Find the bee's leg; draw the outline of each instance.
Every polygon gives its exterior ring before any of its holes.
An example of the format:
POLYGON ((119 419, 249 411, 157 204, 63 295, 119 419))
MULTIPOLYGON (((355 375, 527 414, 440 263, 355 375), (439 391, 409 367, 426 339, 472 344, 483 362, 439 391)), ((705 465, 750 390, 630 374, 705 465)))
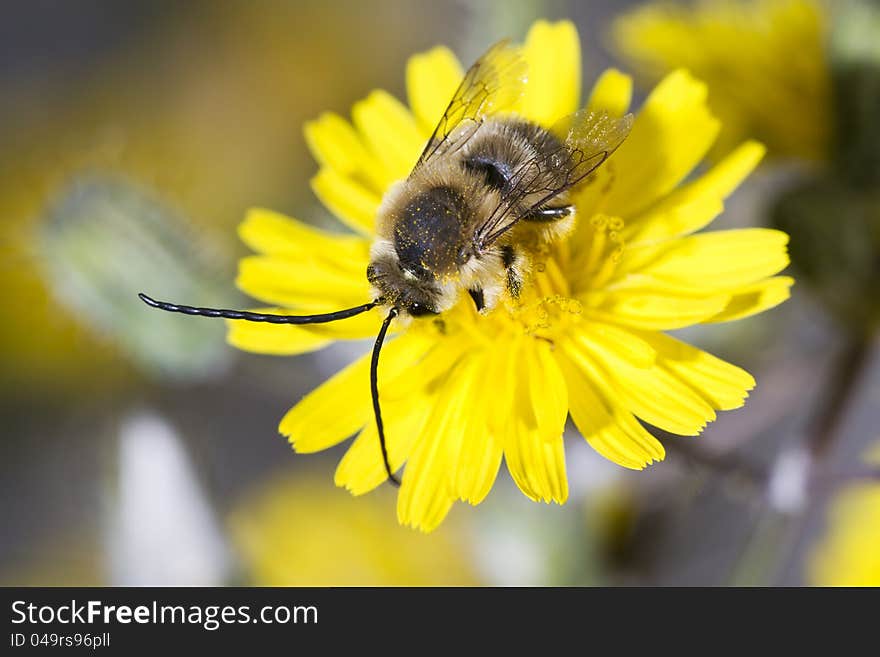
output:
POLYGON ((545 207, 534 210, 529 214, 523 217, 523 226, 530 226, 539 242, 551 242, 567 235, 574 228, 575 208, 571 205, 555 207, 545 207))
POLYGON ((570 206, 558 207, 547 207, 534 210, 530 214, 523 217, 523 220, 540 223, 558 221, 566 218, 573 214, 574 206, 570 206))
POLYGON ((523 285, 523 274, 522 269, 524 262, 524 258, 516 250, 513 246, 508 244, 501 247, 501 259, 506 272, 506 285, 509 293, 513 299, 518 299, 523 285))
POLYGON ((482 288, 474 288, 468 290, 468 292, 475 304, 477 311, 480 312, 485 308, 485 297, 484 292, 482 288))

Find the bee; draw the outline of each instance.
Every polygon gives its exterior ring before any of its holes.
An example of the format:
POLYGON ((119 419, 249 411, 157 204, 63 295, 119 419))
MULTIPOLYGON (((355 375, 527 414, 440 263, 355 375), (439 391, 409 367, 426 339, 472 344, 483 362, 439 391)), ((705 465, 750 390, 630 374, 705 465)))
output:
POLYGON ((524 120, 513 112, 527 82, 527 66, 519 49, 506 40, 493 46, 469 68, 409 176, 390 187, 377 212, 377 230, 366 275, 372 289, 372 300, 355 307, 325 314, 293 316, 187 306, 154 300, 141 292, 140 297, 148 305, 167 311, 202 316, 281 324, 308 324, 333 322, 381 307, 385 316, 373 347, 370 372, 371 397, 385 469, 391 482, 400 485, 389 464, 378 392, 379 355, 392 321, 439 315, 453 307, 466 291, 479 313, 489 313, 505 296, 517 300, 529 268, 529 247, 559 239, 572 229, 576 217, 571 191, 601 166, 626 138, 632 126, 632 114, 620 117, 584 110, 564 118, 549 128, 524 120))

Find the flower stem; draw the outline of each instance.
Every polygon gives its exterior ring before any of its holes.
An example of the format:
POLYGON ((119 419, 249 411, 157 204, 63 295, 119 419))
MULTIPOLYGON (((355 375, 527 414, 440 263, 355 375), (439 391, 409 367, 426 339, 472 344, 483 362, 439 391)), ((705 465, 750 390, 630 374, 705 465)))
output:
POLYGON ((840 425, 853 390, 859 380, 867 362, 871 343, 867 336, 851 335, 834 362, 827 387, 828 394, 823 396, 824 403, 820 406, 812 424, 814 428, 807 440, 807 447, 810 452, 814 465, 827 456, 831 447, 840 434, 840 425))
MULTIPOLYGON (((855 473, 838 473, 834 476, 827 474, 819 475, 822 461, 828 457, 835 442, 842 435, 841 426, 853 392, 866 366, 871 345, 870 337, 849 333, 843 347, 834 359, 820 404, 808 426, 812 427, 805 440, 804 447, 809 455, 805 476, 806 494, 812 499, 829 492, 833 484, 848 480, 848 475, 875 476, 875 472, 866 470, 855 473)), ((805 506, 793 513, 768 504, 761 513, 739 559, 732 572, 731 583, 737 585, 759 585, 771 583, 778 577, 783 556, 791 551, 801 538, 805 527, 805 506)))

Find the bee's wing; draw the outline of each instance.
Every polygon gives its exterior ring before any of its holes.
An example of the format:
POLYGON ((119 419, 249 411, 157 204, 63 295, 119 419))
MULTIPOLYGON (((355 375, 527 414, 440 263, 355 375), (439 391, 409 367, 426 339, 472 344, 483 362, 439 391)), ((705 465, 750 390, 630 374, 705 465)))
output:
POLYGON ((606 161, 625 139, 631 130, 633 119, 631 113, 621 117, 613 117, 604 112, 583 110, 559 121, 549 130, 561 140, 558 148, 538 155, 519 166, 511 178, 509 190, 503 193, 499 204, 475 234, 475 243, 481 249, 485 248, 514 226, 524 217, 541 208, 561 193, 575 186, 606 161), (527 206, 523 206, 524 199, 536 196, 538 200, 531 200, 527 206))
POLYGON ((469 68, 416 164, 417 169, 434 157, 460 147, 476 130, 485 115, 496 113, 512 108, 522 95, 527 77, 527 65, 519 49, 511 44, 509 40, 503 40, 494 45, 469 68))

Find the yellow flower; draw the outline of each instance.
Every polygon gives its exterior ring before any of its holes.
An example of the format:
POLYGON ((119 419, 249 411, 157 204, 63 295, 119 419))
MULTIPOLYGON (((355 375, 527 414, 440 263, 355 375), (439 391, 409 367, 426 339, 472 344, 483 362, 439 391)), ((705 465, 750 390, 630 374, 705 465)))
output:
MULTIPOLYGON (((865 483, 846 487, 833 501, 829 519, 829 526, 826 537, 814 550, 808 565, 809 580, 816 586, 880 586, 880 483, 865 483)), ((868 461, 880 467, 880 445, 877 445, 868 456, 868 461)))
MULTIPOLYGON (((478 315, 467 295, 441 319, 415 319, 386 344, 379 379, 391 467, 406 465, 398 498, 399 522, 429 531, 441 522, 457 498, 477 505, 491 489, 503 457, 518 487, 531 499, 564 503, 568 494, 562 434, 568 414, 594 450, 624 467, 639 469, 664 457, 664 448, 636 418, 676 434, 697 435, 717 411, 740 407, 755 381, 747 372, 660 332, 694 324, 734 320, 766 310, 787 298, 792 279, 772 276, 787 265, 786 234, 773 230, 751 229, 695 234, 721 212, 723 200, 757 164, 765 149, 751 140, 736 148, 712 169, 684 183, 716 138, 720 125, 706 107, 706 86, 681 70, 667 76, 647 98, 625 143, 576 195, 576 231, 537 256, 519 302, 503 302, 487 315, 478 315)), ((245 243, 260 254, 243 259, 237 284, 252 297, 296 311, 328 311, 369 301, 370 288, 365 276, 377 207, 389 185, 408 174, 463 74, 450 50, 437 48, 409 60, 406 79, 411 110, 385 91, 375 91, 352 108, 352 123, 331 112, 306 125, 307 140, 321 167, 312 182, 315 193, 356 235, 324 232, 266 210, 252 210, 239 230, 245 243)), ((335 482, 360 496, 386 480, 370 399, 367 354, 311 393, 287 413, 279 426, 298 452, 322 451, 358 433, 336 471, 335 482)), ((519 112, 528 119, 546 125, 579 109, 580 53, 577 31, 570 22, 533 25, 523 46, 530 76, 519 112)), ((281 326, 231 321, 229 339, 236 347, 262 353, 295 354, 320 348, 334 340, 374 337, 383 318, 371 313, 319 326, 281 326)), ((597 81, 587 105, 619 116, 630 105, 631 79, 612 69, 597 81)))
POLYGON ((817 160, 826 159, 831 128, 831 83, 826 38, 828 19, 821 0, 702 0, 688 7, 664 2, 646 4, 617 19, 613 27, 613 37, 619 51, 650 82, 674 69, 684 66, 709 84, 711 108, 723 121, 722 147, 745 137, 760 139, 774 157, 796 157, 817 160))
POLYGON ((479 580, 469 562, 466 538, 460 525, 450 523, 431 538, 403 529, 394 522, 387 508, 394 502, 390 495, 377 495, 367 503, 357 503, 340 491, 334 491, 329 483, 316 480, 314 476, 292 474, 273 479, 250 494, 236 506, 229 520, 230 534, 249 584, 259 586, 404 586, 469 585, 478 584, 479 580))

